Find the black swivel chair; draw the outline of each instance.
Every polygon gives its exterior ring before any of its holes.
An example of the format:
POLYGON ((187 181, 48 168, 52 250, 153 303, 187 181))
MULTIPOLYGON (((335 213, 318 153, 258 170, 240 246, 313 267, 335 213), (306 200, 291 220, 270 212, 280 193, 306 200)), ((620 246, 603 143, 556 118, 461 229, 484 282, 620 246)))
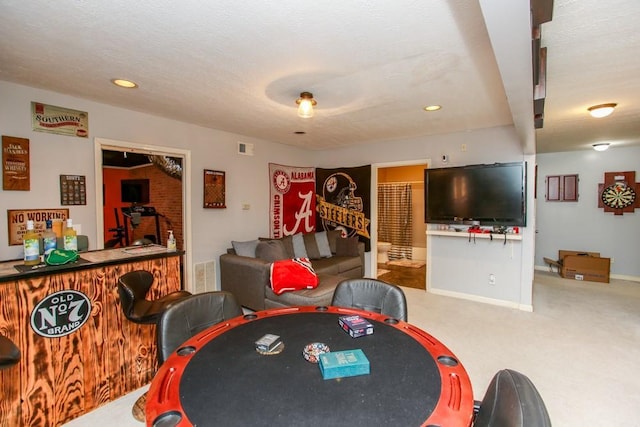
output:
POLYGON ((482 401, 476 402, 474 427, 551 427, 551 422, 543 400, 534 385, 527 376, 510 369, 505 369, 497 372, 489 385, 482 401))
POLYGON ((400 287, 380 280, 368 278, 359 278, 357 279, 347 279, 339 283, 334 292, 331 305, 342 307, 349 307, 383 314, 399 320, 407 321, 407 305, 405 296, 400 287))
POLYGON ((127 273, 121 276, 118 281, 118 290, 123 311, 126 318, 134 323, 145 324, 156 324, 164 310, 174 303, 192 295, 187 291, 176 291, 155 300, 147 300, 146 296, 153 282, 154 278, 150 272, 143 270, 135 270, 127 273))
POLYGON ((15 365, 19 362, 20 358, 20 352, 17 346, 8 338, 0 334, 0 369, 5 369, 15 365))
POLYGON ((186 341, 198 333, 217 323, 242 315, 243 311, 234 296, 230 292, 222 291, 215 291, 195 294, 172 305, 161 314, 157 330, 158 364, 160 365, 176 350, 186 341))

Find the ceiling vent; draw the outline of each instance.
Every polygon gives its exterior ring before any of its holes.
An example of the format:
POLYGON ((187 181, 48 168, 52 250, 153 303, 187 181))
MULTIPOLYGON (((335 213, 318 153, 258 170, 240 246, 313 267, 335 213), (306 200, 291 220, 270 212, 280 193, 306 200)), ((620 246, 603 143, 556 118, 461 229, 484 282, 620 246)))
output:
POLYGON ((238 142, 238 154, 252 156, 254 155, 254 144, 241 142, 238 142))

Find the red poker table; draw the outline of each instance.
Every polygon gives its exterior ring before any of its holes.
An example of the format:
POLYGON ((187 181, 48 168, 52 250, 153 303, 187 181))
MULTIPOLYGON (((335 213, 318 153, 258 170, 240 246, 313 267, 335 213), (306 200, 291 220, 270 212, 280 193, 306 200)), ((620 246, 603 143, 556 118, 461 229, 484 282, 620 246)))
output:
POLYGON ((337 426, 471 426, 473 411, 473 393, 469 378, 462 364, 448 348, 428 333, 408 323, 380 314, 339 307, 290 307, 252 313, 217 324, 191 338, 172 354, 159 369, 147 393, 146 416, 147 425, 157 427, 180 426, 337 426), (314 342, 325 343, 332 351, 362 349, 370 364, 370 374, 324 380, 317 364, 308 362, 303 356, 304 346, 314 342), (354 338, 341 329, 337 319, 341 316, 358 314, 374 325, 373 335, 354 338), (278 335, 285 346, 279 354, 265 355, 256 351, 255 342, 266 334, 278 335))

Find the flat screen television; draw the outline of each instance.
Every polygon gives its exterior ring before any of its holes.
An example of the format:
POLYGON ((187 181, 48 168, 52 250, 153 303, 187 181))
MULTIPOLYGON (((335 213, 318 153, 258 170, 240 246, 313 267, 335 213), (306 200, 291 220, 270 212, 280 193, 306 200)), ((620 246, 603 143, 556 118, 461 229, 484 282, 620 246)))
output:
POLYGON ((127 180, 121 180, 121 200, 123 203, 142 204, 148 204, 150 200, 149 197, 149 179, 129 179, 127 180))
POLYGON ((526 162, 514 162, 442 168, 425 169, 425 222, 450 224, 478 222, 485 226, 526 226, 526 162))

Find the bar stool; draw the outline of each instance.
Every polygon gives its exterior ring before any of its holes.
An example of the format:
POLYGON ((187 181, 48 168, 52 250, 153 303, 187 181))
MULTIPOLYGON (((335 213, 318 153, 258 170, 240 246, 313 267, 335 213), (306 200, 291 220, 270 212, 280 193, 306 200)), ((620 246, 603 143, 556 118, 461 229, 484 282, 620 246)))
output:
POLYGON ((126 318, 134 323, 145 324, 155 324, 164 310, 170 305, 192 295, 187 291, 176 291, 158 299, 154 300, 147 300, 146 296, 153 283, 154 277, 150 272, 143 270, 137 270, 125 274, 120 277, 118 281, 118 290, 123 311, 126 318))
POLYGON ((15 365, 19 362, 20 358, 20 352, 17 346, 8 338, 0 334, 0 369, 5 369, 15 365))

